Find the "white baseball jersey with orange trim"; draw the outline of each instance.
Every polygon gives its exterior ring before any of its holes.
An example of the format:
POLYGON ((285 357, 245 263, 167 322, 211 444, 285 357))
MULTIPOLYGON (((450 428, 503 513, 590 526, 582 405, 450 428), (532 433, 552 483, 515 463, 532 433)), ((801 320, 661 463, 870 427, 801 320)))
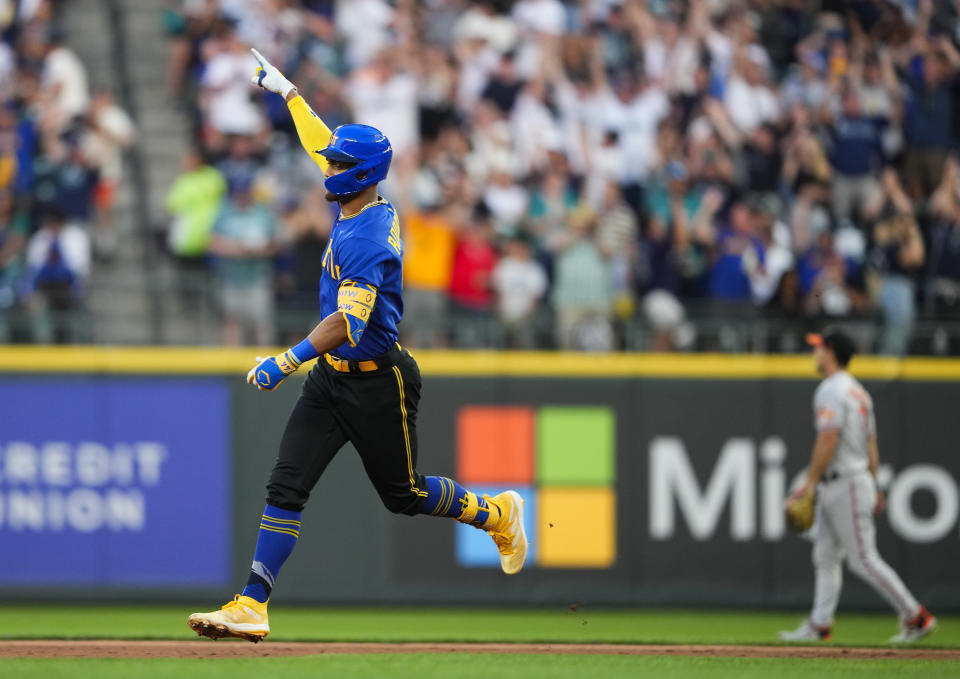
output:
POLYGON ((842 564, 845 559, 850 570, 873 587, 898 613, 903 622, 918 615, 920 606, 897 574, 877 552, 874 514, 877 498, 877 489, 869 468, 868 448, 870 438, 876 434, 876 423, 872 400, 861 384, 846 371, 840 371, 823 380, 814 395, 814 418, 817 431, 837 430, 839 435, 837 447, 818 489, 816 520, 811 532, 814 543, 813 560, 815 571, 815 588, 811 622, 821 628, 832 625, 842 586, 842 564))
POLYGON ((827 469, 828 477, 834 474, 847 475, 868 470, 868 441, 876 432, 876 424, 872 399, 860 383, 846 371, 840 370, 822 381, 814 394, 814 407, 815 427, 818 432, 833 429, 839 431, 840 437, 833 459, 827 469))

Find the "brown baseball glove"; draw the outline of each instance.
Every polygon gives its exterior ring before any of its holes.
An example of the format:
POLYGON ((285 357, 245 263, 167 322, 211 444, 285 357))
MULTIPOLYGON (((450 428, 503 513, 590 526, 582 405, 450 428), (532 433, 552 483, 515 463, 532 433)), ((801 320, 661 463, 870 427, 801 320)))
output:
POLYGON ((796 532, 804 532, 810 529, 814 522, 815 514, 816 490, 793 495, 786 500, 785 508, 786 523, 789 529, 796 532))

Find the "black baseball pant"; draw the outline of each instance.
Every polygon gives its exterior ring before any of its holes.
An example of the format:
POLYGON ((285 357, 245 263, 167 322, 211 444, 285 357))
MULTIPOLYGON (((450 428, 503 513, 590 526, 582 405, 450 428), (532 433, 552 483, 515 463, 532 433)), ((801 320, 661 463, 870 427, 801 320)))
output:
POLYGON ((413 515, 418 514, 427 490, 424 478, 416 472, 417 451, 416 420, 422 384, 418 365, 408 352, 397 347, 376 359, 379 369, 368 372, 338 372, 321 357, 308 375, 300 396, 291 414, 282 438, 278 457, 267 486, 267 502, 274 506, 293 511, 302 511, 313 488, 332 459, 348 440, 353 444, 360 456, 366 472, 384 504, 392 512, 413 515))

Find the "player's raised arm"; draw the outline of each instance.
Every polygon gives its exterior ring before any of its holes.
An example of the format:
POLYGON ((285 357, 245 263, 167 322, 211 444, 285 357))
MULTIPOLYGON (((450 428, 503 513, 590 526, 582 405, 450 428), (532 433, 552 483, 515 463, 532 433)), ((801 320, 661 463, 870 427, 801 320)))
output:
POLYGON ((322 170, 326 171, 328 161, 317 152, 327 146, 332 132, 300 95, 294 85, 255 48, 250 48, 259 65, 251 81, 263 88, 284 97, 292 116, 302 145, 310 157, 322 170))

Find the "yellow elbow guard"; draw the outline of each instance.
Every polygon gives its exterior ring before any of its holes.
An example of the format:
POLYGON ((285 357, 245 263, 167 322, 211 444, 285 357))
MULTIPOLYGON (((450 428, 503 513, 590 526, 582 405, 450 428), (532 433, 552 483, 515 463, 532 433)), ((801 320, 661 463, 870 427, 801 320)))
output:
POLYGON ((338 290, 338 310, 343 314, 347 324, 348 339, 351 345, 355 346, 359 340, 372 314, 378 291, 372 287, 350 281, 345 281, 338 290))

